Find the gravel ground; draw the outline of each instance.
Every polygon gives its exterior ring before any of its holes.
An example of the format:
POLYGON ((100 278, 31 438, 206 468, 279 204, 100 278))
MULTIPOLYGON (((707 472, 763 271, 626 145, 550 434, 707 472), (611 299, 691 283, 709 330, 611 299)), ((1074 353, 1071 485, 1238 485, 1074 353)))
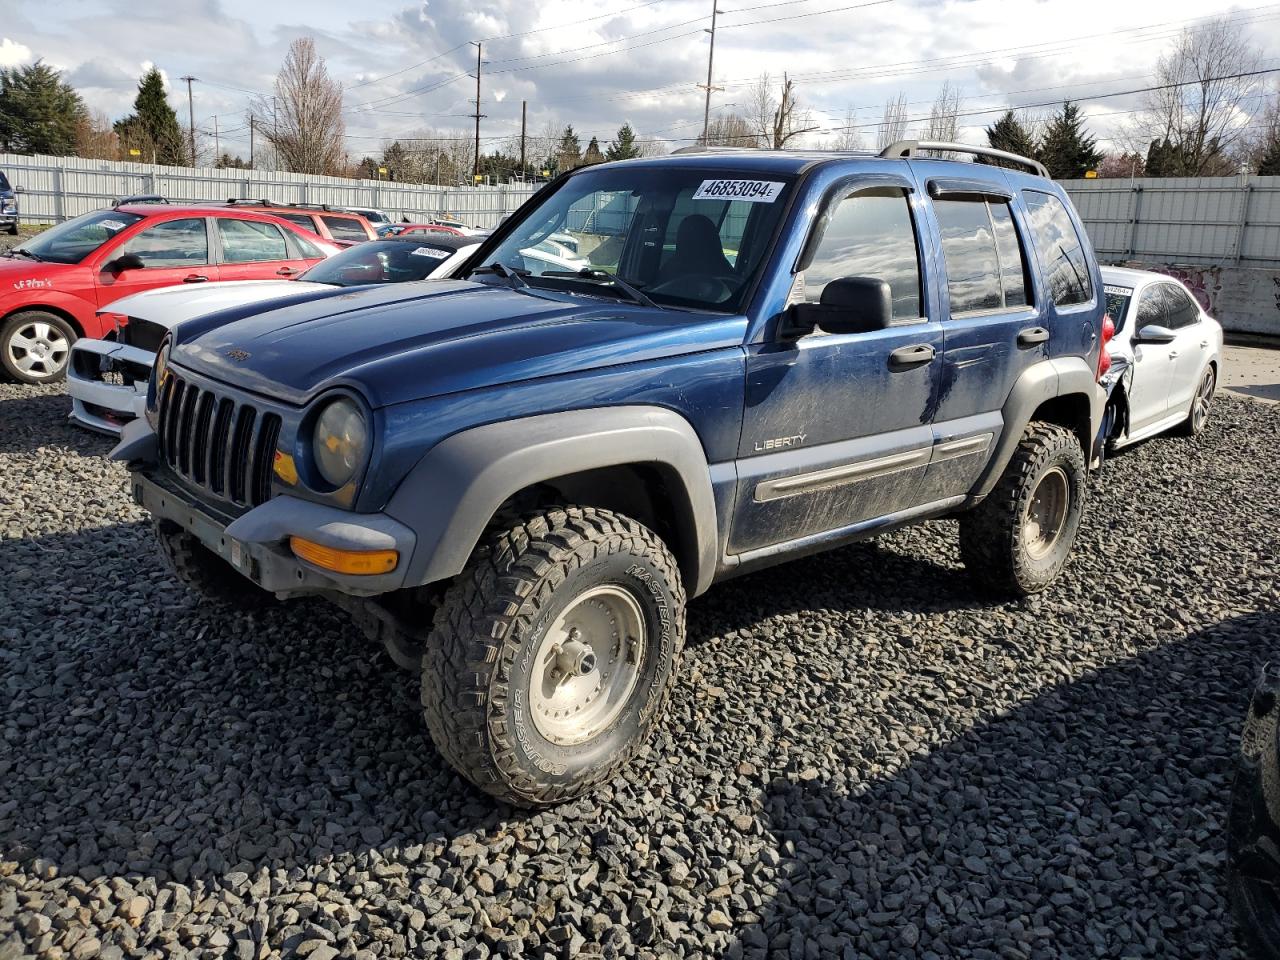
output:
POLYGON ((1280 409, 1222 396, 1203 439, 1156 439, 1110 462, 1065 579, 1041 598, 996 606, 973 597, 958 563, 952 522, 936 522, 723 585, 692 605, 687 663, 664 730, 634 765, 597 796, 537 815, 498 806, 451 775, 424 738, 415 683, 322 602, 251 612, 196 603, 163 572, 141 512, 128 500, 124 471, 102 459, 110 442, 69 428, 61 392, 0 387, 0 957, 230 956, 487 958, 491 956, 870 957, 1229 957, 1237 954, 1223 895, 1223 827, 1237 733, 1258 666, 1280 650, 1275 573, 1280 409))

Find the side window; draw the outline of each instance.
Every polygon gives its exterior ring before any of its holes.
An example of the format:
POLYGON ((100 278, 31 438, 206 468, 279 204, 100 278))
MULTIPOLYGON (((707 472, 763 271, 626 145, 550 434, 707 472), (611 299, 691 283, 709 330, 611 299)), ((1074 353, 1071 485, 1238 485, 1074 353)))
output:
POLYGON ((1005 203, 988 202, 988 211, 992 221, 1001 275, 1001 284, 1005 308, 1029 305, 1026 261, 1009 205, 1005 203))
POLYGON ((145 230, 129 240, 121 253, 138 255, 148 268, 206 265, 209 261, 208 238, 204 218, 191 218, 160 223, 145 230))
POLYGON ((906 194, 902 190, 886 189, 859 192, 843 198, 831 213, 812 260, 804 272, 805 300, 817 303, 830 280, 845 277, 870 277, 885 280, 891 288, 894 322, 918 319, 922 314, 920 291, 920 271, 915 231, 906 194))
POLYGON ((1023 195, 1029 211, 1031 231, 1042 262, 1050 295, 1055 305, 1066 306, 1088 302, 1093 296, 1087 260, 1083 247, 1070 216, 1061 201, 1055 196, 1035 191, 1024 191, 1023 195))
POLYGON ((1004 306, 1000 262, 994 230, 986 201, 976 200, 943 200, 933 202, 941 233, 943 254, 947 272, 951 314, 996 310, 1004 306))
POLYGON ((1143 292, 1139 301, 1137 313, 1136 330, 1141 330, 1144 326, 1153 325, 1166 326, 1166 318, 1162 285, 1148 286, 1143 292))
POLYGON ((291 237, 292 241, 297 247, 301 255, 305 259, 321 259, 325 258, 326 254, 312 242, 305 237, 295 233, 291 237))
POLYGON ((254 262, 290 259, 284 237, 278 226, 268 222, 217 218, 217 222, 223 250, 223 262, 230 263, 254 262))
POLYGON ((354 241, 365 241, 369 237, 356 219, 331 216, 322 216, 321 218, 328 228, 335 239, 354 241))
POLYGON ((1163 284, 1168 313, 1167 324, 1171 329, 1178 329, 1190 326, 1198 322, 1199 318, 1199 311, 1198 307, 1187 293, 1181 287, 1170 284, 1163 284))
POLYGON ((296 225, 305 230, 312 232, 316 232, 316 226, 310 215, 303 214, 283 213, 273 213, 272 215, 296 225))

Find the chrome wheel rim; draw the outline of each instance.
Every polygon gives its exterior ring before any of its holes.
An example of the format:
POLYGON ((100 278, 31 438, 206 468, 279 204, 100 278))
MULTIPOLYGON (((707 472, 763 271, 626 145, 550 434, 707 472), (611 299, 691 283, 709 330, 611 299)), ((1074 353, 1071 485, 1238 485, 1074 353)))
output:
POLYGON ((1214 374, 1211 367, 1205 373, 1193 402, 1192 411, 1192 426, 1197 433, 1204 427, 1209 415, 1209 407, 1214 385, 1214 374))
POLYGON ((1053 467, 1040 478, 1029 501, 1023 523, 1023 536, 1025 548, 1032 558, 1041 559, 1051 551, 1058 542, 1066 525, 1070 495, 1069 479, 1061 467, 1053 467))
POLYGON ((632 593, 616 585, 602 585, 582 593, 560 614, 541 640, 534 658, 529 680, 529 699, 534 727, 543 738, 557 745, 570 746, 584 743, 607 729, 621 713, 639 681, 646 618, 632 593))
POLYGON ((57 375, 66 364, 70 346, 69 340, 56 326, 44 321, 33 321, 16 329, 10 337, 6 347, 8 358, 13 367, 30 377, 44 379, 57 375))

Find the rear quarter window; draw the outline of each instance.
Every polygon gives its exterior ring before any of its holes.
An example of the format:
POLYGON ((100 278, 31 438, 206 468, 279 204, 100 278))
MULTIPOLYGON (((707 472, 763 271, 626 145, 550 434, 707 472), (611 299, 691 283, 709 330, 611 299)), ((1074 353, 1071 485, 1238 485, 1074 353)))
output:
POLYGON ((363 241, 368 239, 368 235, 360 222, 353 218, 326 216, 320 217, 328 228, 332 236, 336 239, 352 241, 363 241))
POLYGON ((1029 214, 1030 227, 1034 244, 1038 250, 1050 297, 1057 306, 1066 306, 1088 303, 1093 295, 1088 263, 1081 240, 1066 207, 1058 197, 1037 191, 1027 190, 1023 195, 1029 214))

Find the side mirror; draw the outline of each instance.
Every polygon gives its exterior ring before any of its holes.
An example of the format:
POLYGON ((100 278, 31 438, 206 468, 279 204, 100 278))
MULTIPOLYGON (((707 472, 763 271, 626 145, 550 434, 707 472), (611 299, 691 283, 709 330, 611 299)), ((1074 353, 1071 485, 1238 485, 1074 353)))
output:
POLYGON ((792 335, 803 335, 817 328, 832 334, 861 333, 887 328, 892 324, 892 297, 890 285, 882 279, 867 277, 844 277, 831 280, 825 287, 818 304, 800 303, 792 306, 786 332, 792 335))
POLYGON ((131 253, 125 253, 104 265, 104 270, 114 274, 118 274, 127 270, 135 270, 145 268, 145 263, 139 255, 131 253))
POLYGON ((1165 344, 1173 342, 1177 336, 1176 332, 1164 326, 1151 324, 1139 328, 1136 332, 1135 340, 1140 343, 1165 344))

